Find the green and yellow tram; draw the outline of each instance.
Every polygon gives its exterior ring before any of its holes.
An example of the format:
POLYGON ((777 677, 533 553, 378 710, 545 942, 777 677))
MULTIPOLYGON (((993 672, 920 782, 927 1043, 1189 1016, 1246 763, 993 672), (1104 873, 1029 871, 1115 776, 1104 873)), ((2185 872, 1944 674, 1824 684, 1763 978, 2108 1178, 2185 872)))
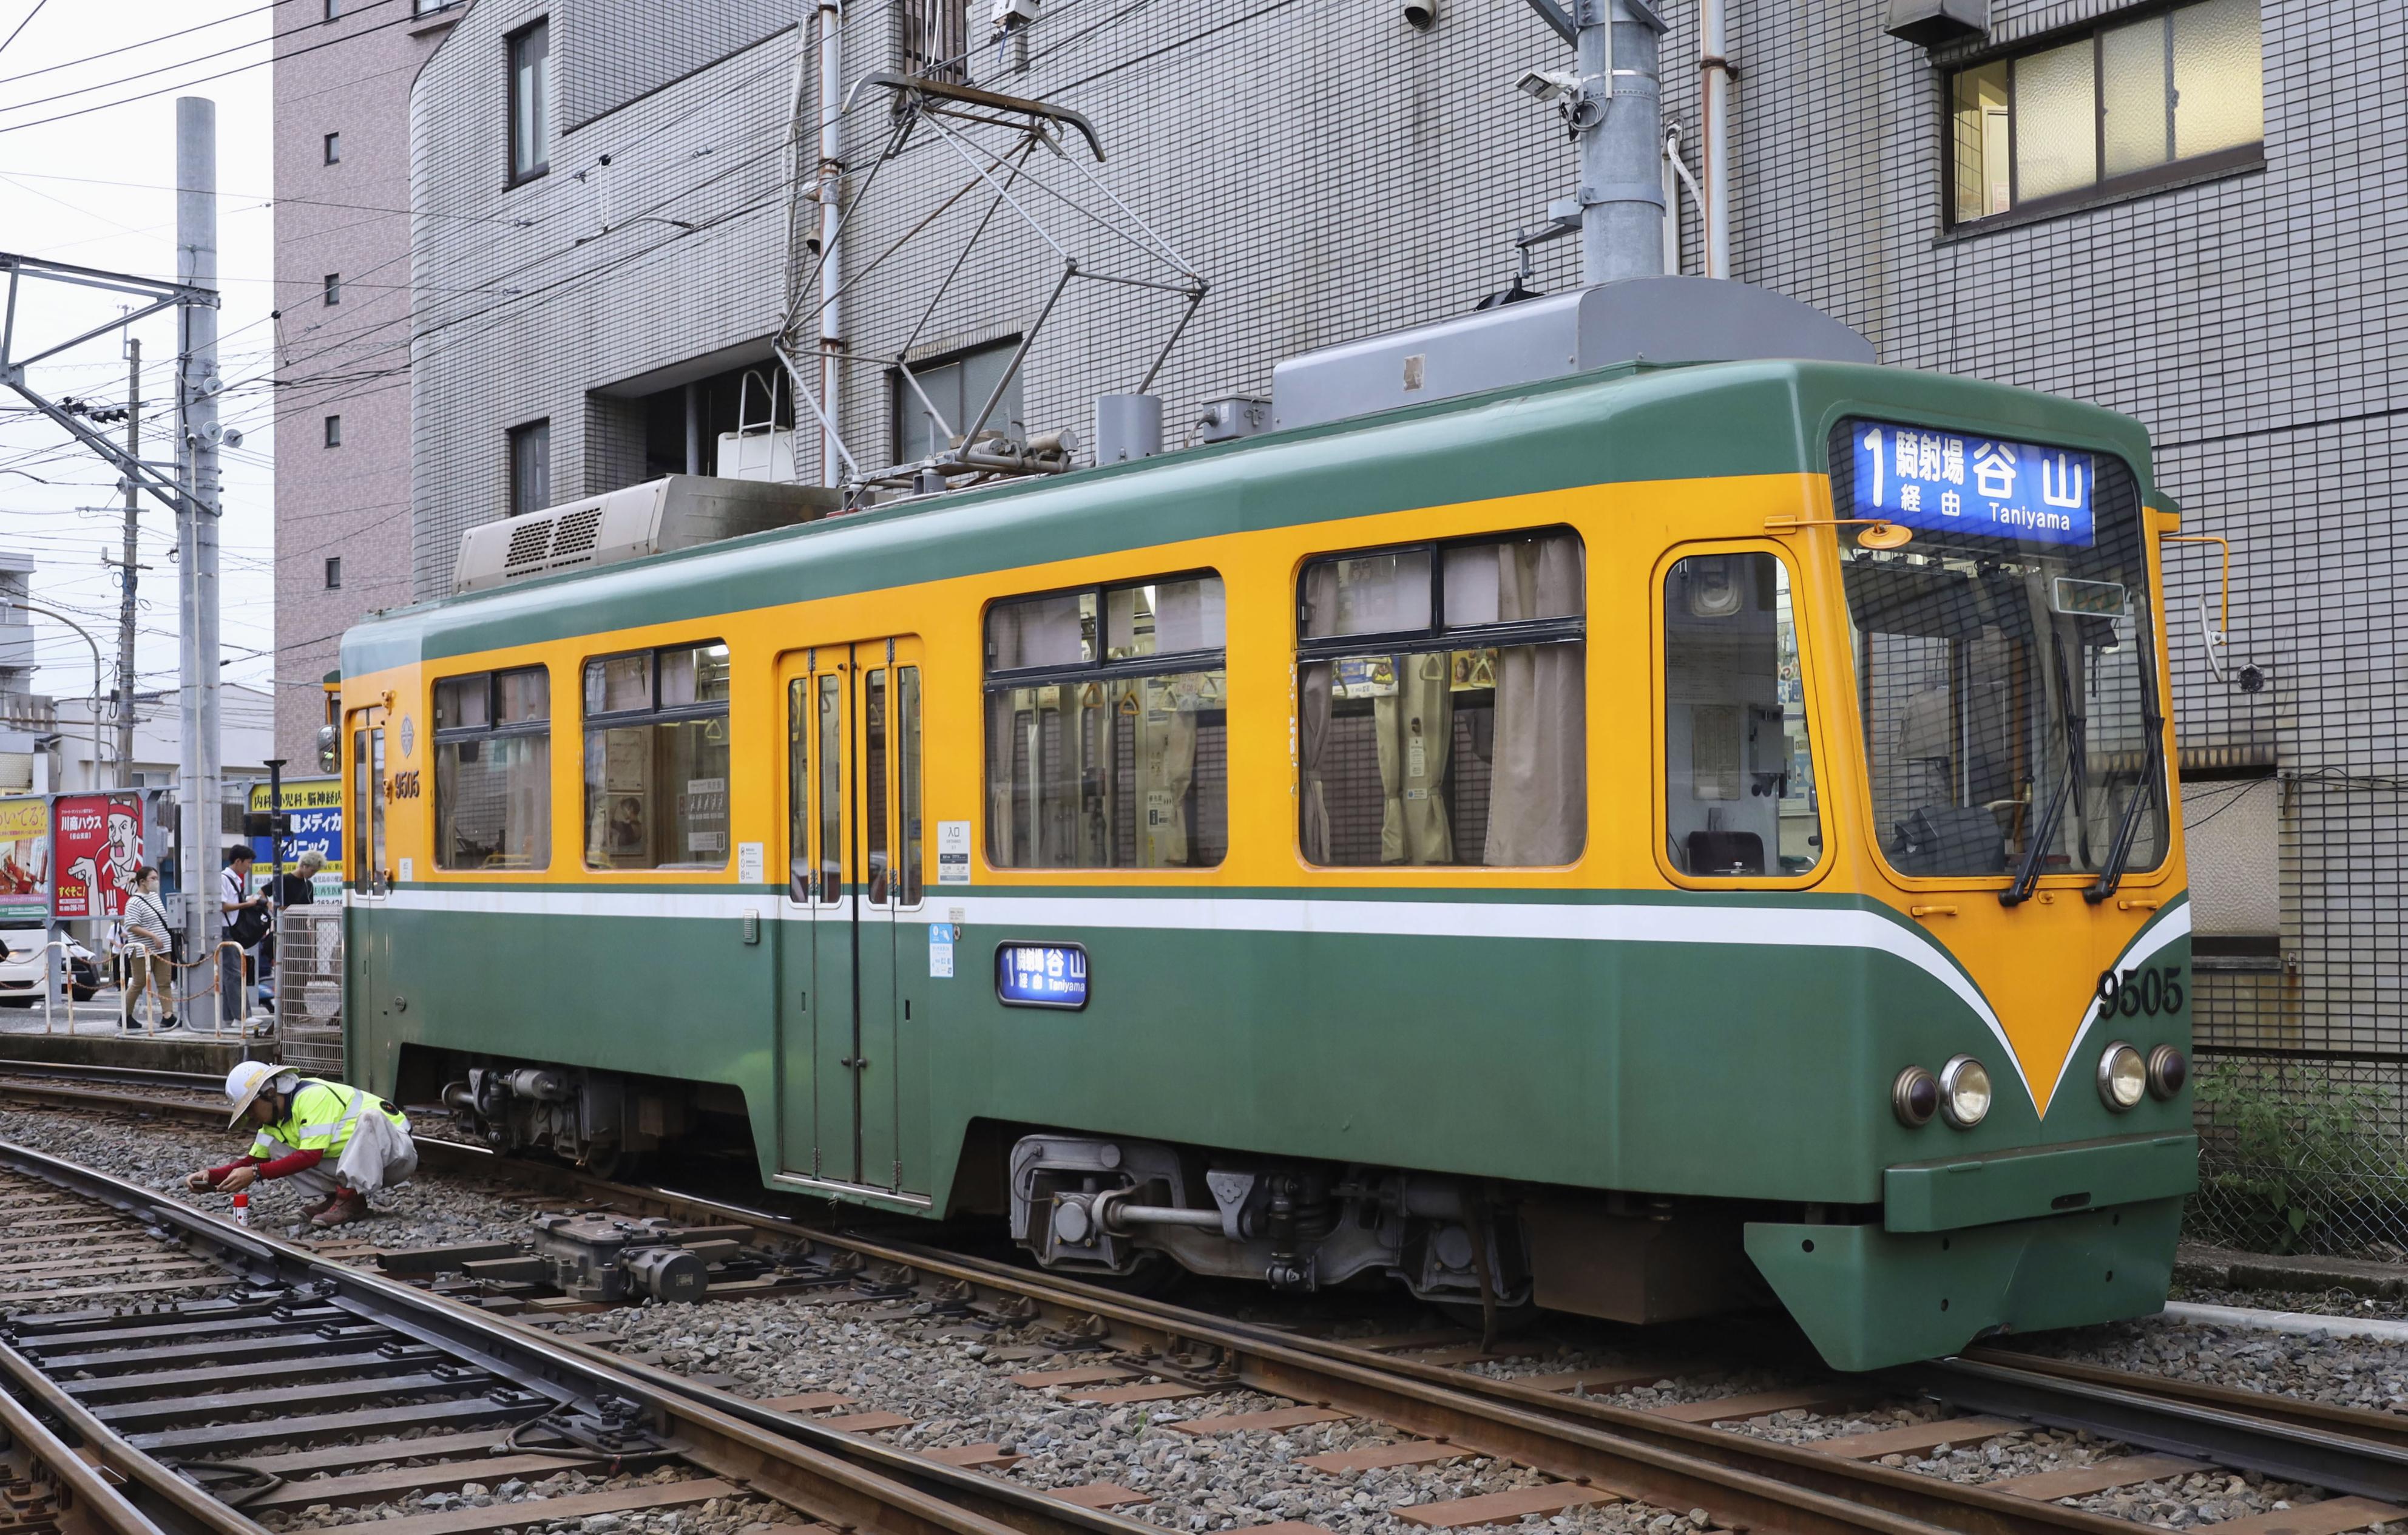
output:
POLYGON ((1046 480, 931 497, 378 616, 345 638, 339 695, 349 797, 351 1059, 380 1094, 452 1104, 496 1145, 608 1164, 711 1136, 751 1145, 765 1184, 933 1216, 991 1214, 1050 1268, 1121 1276, 1168 1264, 1297 1287, 1400 1282, 1420 1297, 1654 1321, 1779 1299, 1834 1365, 1856 1370, 1956 1349, 1979 1334, 2130 1317, 2161 1305, 2196 1153, 2185 1080, 2190 974, 2157 564, 2176 513, 2153 494, 2146 434, 2110 412, 1979 382, 1828 362, 1745 362, 1593 373, 1046 480))

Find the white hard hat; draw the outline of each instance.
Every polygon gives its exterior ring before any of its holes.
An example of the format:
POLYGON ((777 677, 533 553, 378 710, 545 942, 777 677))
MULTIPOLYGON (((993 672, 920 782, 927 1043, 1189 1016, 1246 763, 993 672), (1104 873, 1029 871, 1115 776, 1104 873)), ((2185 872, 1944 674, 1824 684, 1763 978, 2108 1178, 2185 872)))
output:
POLYGON ((235 1106, 229 1126, 237 1125, 251 1103, 284 1069, 280 1066, 257 1061, 245 1061, 236 1064, 229 1072, 225 1085, 225 1094, 235 1106))

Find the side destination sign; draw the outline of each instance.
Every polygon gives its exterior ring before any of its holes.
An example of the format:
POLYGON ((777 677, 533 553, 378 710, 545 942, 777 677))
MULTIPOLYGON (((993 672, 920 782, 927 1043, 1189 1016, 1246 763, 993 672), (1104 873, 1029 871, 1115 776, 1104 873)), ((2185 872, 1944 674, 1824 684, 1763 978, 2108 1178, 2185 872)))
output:
POLYGON ((1885 520, 1921 531, 2011 538, 2031 542, 2086 548, 2094 543, 2095 460, 2091 453, 1895 423, 1859 421, 1854 430, 1854 517, 1885 520))
POLYGON ((1088 998, 1087 954, 1077 944, 1031 944, 1005 943, 996 950, 996 982, 998 999, 1008 1005, 1077 1010, 1084 1007, 1088 998))

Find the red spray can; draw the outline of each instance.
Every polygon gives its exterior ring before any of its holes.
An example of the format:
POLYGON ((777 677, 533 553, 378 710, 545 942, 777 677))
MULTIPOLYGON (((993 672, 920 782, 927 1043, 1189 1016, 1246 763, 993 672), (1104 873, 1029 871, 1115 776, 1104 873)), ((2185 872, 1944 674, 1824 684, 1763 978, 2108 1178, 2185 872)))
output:
POLYGON ((236 1225, 248 1229, 251 1224, 250 1202, 247 1191, 238 1191, 232 1196, 234 1217, 236 1225))

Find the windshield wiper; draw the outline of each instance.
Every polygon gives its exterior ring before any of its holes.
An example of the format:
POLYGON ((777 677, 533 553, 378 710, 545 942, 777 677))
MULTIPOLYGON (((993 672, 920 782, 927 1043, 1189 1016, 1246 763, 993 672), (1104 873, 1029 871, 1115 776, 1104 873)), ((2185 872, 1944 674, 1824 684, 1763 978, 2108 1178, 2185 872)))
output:
POLYGON ((2069 749, 2065 773, 2042 817, 2035 826, 2013 882, 1999 895, 2001 906, 2014 907, 2030 899, 2069 797, 2078 798, 2082 792, 2083 765, 2086 754, 2085 716, 2074 711, 2061 638, 2051 632, 2052 664, 2057 679, 2060 717, 2069 749))
POLYGON ((2162 768, 2164 722, 2151 699, 2152 708, 2143 720, 2148 738, 2140 781, 2135 786, 2117 828, 2117 833, 2097 880, 2084 891, 2086 900, 2093 904, 2105 900, 2119 887, 2139 826, 2140 812, 2144 805, 2156 799, 2162 768))

